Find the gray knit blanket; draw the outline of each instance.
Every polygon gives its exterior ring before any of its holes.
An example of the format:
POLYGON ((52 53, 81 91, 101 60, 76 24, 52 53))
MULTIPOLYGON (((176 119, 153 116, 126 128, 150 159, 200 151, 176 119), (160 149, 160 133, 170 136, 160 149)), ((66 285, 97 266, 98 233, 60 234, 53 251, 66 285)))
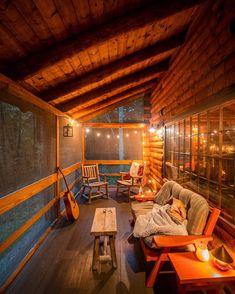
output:
POLYGON ((157 204, 154 204, 152 211, 144 215, 139 215, 136 220, 133 232, 134 237, 138 238, 141 237, 145 237, 156 234, 163 235, 188 235, 188 233, 186 228, 187 224, 187 220, 186 220, 182 223, 177 223, 171 218, 167 212, 167 211, 170 207, 170 205, 168 204, 161 206, 157 204))

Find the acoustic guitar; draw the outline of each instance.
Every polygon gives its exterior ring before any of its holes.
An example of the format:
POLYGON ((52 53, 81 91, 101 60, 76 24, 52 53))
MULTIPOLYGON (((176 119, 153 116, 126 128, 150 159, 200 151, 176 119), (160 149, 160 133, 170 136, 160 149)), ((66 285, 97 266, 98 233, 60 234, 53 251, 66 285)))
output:
POLYGON ((73 193, 74 192, 70 191, 70 190, 65 177, 61 169, 58 166, 58 171, 62 174, 64 181, 66 185, 67 190, 64 194, 63 196, 63 200, 65 205, 66 214, 69 221, 74 221, 78 219, 79 213, 79 208, 73 193))

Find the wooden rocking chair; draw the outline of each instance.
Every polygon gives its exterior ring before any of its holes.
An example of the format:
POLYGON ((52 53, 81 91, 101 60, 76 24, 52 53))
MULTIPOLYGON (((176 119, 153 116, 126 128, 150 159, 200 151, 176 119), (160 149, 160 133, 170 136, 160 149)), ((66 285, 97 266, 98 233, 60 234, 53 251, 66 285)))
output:
POLYGON ((81 195, 87 199, 88 199, 89 204, 91 203, 91 199, 102 196, 102 197, 107 196, 104 198, 109 198, 108 191, 108 183, 106 180, 106 176, 105 174, 101 174, 99 173, 98 164, 94 165, 82 165, 82 176, 83 186, 82 190, 81 195), (100 176, 104 176, 104 181, 100 181, 100 176), (88 188, 88 194, 84 193, 86 188, 88 188), (104 187, 105 192, 100 189, 104 187), (92 191, 96 190, 95 191, 95 192, 92 191))
POLYGON ((132 190, 131 189, 136 187, 138 188, 142 185, 142 181, 144 177, 144 173, 145 165, 142 163, 132 162, 132 164, 129 172, 121 172, 121 180, 118 180, 117 182, 117 186, 116 195, 118 195, 118 193, 125 193, 127 192, 128 197, 128 201, 130 201, 131 195, 132 190))

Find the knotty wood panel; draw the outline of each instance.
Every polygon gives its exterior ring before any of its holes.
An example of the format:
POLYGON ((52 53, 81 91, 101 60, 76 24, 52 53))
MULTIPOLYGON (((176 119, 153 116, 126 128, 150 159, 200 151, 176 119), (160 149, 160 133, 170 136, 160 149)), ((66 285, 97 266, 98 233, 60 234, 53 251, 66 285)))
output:
MULTIPOLYGON (((59 98, 65 99, 73 96, 74 95, 85 93, 85 89, 92 89, 96 87, 98 83, 103 81, 109 77, 115 79, 123 75, 124 70, 131 67, 133 72, 141 69, 142 68, 165 59, 171 55, 174 51, 174 49, 183 44, 185 34, 183 33, 163 41, 143 50, 141 50, 109 64, 104 67, 98 69, 83 76, 78 77, 68 82, 62 84, 58 86, 47 91, 41 92, 40 95, 43 99, 49 102, 59 98), (135 67, 140 64, 140 68, 135 67)), ((99 50, 100 55, 101 54, 102 50, 99 50)), ((126 71, 125 74, 129 74, 126 71)), ((105 46, 107 45, 103 45, 102 48, 105 46)))

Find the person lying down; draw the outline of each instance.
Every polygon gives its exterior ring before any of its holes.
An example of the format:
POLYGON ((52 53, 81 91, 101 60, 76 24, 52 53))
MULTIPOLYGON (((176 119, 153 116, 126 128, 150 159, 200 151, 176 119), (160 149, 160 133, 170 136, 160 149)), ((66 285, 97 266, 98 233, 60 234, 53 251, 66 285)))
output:
POLYGON ((134 236, 136 238, 145 237, 156 234, 163 235, 189 235, 186 228, 187 224, 186 214, 186 210, 183 203, 179 200, 175 198, 171 197, 165 204, 161 206, 157 204, 154 204, 152 211, 144 215, 139 215, 136 220, 133 232, 128 239, 129 242, 134 236))

